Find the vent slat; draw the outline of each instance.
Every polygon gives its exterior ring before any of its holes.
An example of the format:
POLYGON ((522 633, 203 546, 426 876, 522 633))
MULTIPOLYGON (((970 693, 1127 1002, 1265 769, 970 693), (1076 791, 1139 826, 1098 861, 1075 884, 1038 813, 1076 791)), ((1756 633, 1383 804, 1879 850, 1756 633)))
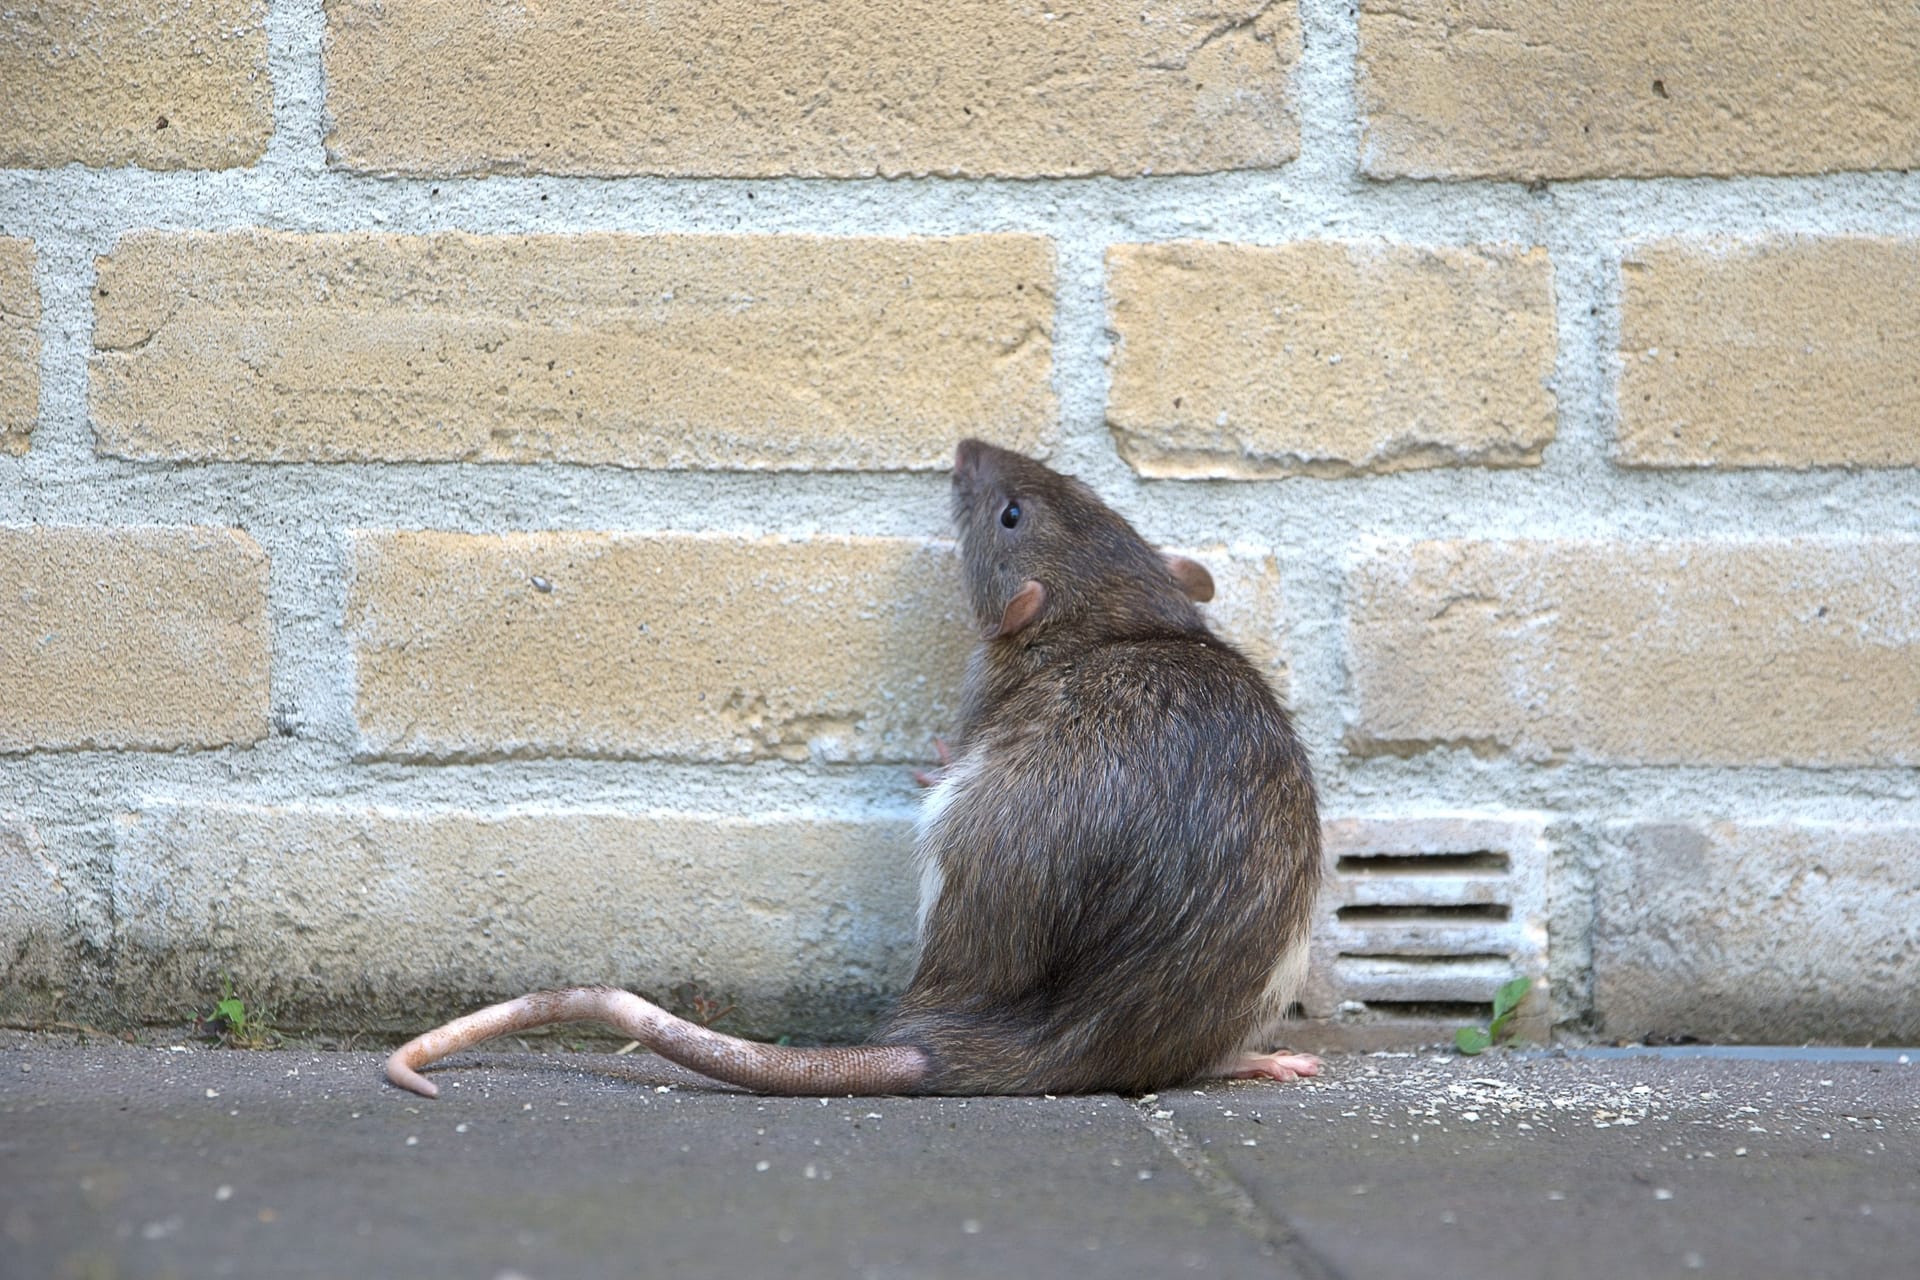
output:
POLYGON ((1513 889, 1508 879, 1483 876, 1431 876, 1351 880, 1335 878, 1328 882, 1325 899, 1334 906, 1377 905, 1388 906, 1430 904, 1440 906, 1494 904, 1512 905, 1513 889))
POLYGON ((1336 966, 1344 998, 1373 1005, 1379 1002, 1447 1000, 1473 1001, 1487 1007, 1501 983, 1515 976, 1510 965, 1500 962, 1431 969, 1419 965, 1390 969, 1380 966, 1380 961, 1355 961, 1343 959, 1336 966))
POLYGON ((1493 953, 1513 954, 1522 941, 1519 929, 1505 922, 1444 922, 1436 923, 1394 922, 1376 926, 1339 924, 1330 929, 1325 940, 1330 950, 1342 954, 1388 953, 1399 954, 1417 953, 1442 956, 1493 953))
POLYGON ((1328 938, 1330 952, 1342 957, 1378 955, 1428 959, 1437 962, 1495 955, 1510 961, 1521 948, 1521 940, 1515 931, 1502 925, 1488 928, 1419 930, 1401 929, 1341 929, 1328 938))

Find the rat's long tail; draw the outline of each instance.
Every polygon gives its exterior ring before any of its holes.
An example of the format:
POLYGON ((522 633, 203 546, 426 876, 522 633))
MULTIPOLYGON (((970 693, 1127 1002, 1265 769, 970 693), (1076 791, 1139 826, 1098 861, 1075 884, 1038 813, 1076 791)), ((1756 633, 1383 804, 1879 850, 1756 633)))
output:
POLYGON ((665 1058, 709 1078, 767 1095, 873 1095, 913 1093, 924 1083, 930 1066, 922 1050, 907 1045, 804 1049, 766 1045, 714 1032, 678 1017, 628 992, 602 986, 539 992, 488 1007, 424 1033, 394 1052, 385 1064, 390 1082, 429 1098, 438 1097, 438 1087, 419 1073, 421 1067, 501 1034, 558 1023, 588 1021, 607 1024, 665 1058))

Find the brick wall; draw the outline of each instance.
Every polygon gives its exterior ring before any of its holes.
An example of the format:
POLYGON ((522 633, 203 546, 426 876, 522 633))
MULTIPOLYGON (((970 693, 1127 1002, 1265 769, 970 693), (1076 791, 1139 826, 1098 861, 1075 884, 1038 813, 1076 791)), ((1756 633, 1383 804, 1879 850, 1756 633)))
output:
POLYGON ((128 7, 64 0, 0 17, 0 965, 0 1020, 167 1020, 207 1006, 226 976, 287 1026, 390 1029, 522 987, 580 979, 737 998, 746 1031, 853 1035, 910 963, 912 769, 949 724, 966 640, 946 544, 944 463, 962 433, 1038 451, 1092 482, 1155 539, 1206 559, 1221 584, 1214 615, 1291 698, 1321 775, 1333 870, 1302 1039, 1384 1044, 1445 1032, 1514 972, 1550 980, 1527 1025, 1537 1035, 1883 1039, 1920 1036, 1920 182, 1920 13, 1899 4, 1332 0, 1236 5, 874 0, 806 7, 713 0, 460 7, 415 0, 153 0, 128 7))

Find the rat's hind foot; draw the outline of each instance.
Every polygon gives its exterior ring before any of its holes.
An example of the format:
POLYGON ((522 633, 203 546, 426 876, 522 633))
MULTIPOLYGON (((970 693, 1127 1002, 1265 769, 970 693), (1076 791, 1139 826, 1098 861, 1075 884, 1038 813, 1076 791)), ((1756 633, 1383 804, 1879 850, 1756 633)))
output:
POLYGON ((1216 1073, 1219 1077, 1231 1079, 1264 1078, 1287 1082, 1318 1075, 1322 1065, 1320 1059, 1311 1055, 1278 1051, 1265 1054, 1243 1053, 1231 1059, 1216 1073))

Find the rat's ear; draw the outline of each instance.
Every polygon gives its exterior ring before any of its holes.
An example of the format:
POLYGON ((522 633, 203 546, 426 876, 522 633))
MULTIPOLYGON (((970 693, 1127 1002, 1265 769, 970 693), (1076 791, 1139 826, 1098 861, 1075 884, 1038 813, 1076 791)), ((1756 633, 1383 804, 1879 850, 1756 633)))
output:
POLYGON ((1190 558, 1170 553, 1164 553, 1163 557, 1176 582, 1184 593, 1194 602, 1203 603, 1210 601, 1214 597, 1215 587, 1211 575, 1204 565, 1190 558))
POLYGON ((1023 583, 1008 603, 1000 622, 987 629, 986 638, 993 639, 1013 636, 1036 620, 1044 609, 1047 599, 1047 590, 1041 582, 1030 579, 1023 583))

